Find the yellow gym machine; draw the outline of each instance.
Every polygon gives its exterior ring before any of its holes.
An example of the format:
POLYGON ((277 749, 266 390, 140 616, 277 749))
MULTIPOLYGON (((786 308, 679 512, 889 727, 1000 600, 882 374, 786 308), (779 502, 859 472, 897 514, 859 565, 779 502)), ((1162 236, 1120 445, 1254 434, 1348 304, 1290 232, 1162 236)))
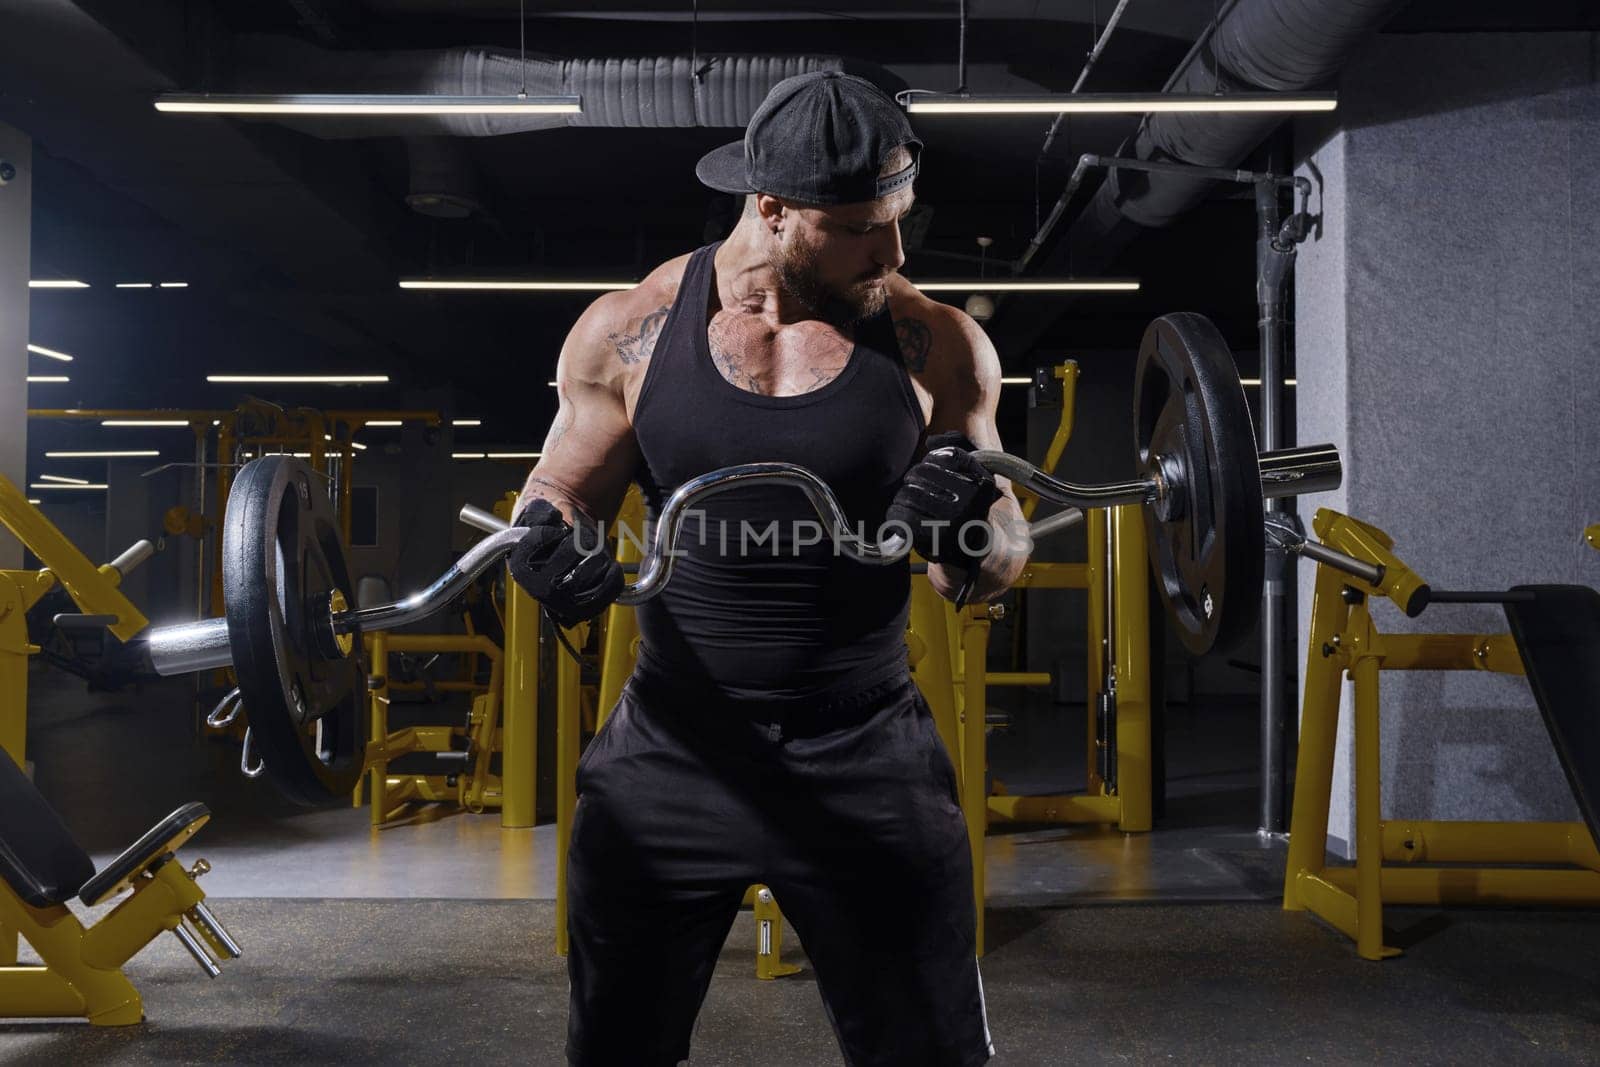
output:
MULTIPOLYGON (((1319 509, 1312 525, 1321 542, 1290 543, 1284 547, 1318 560, 1305 674, 1305 697, 1283 901, 1285 910, 1309 910, 1355 941, 1360 957, 1377 961, 1400 953, 1383 943, 1383 905, 1539 904, 1600 905, 1600 853, 1585 822, 1500 822, 1384 820, 1380 808, 1380 672, 1396 670, 1472 670, 1529 676, 1525 642, 1512 634, 1383 633, 1373 623, 1369 600, 1384 597, 1414 616, 1430 602, 1521 603, 1535 595, 1526 586, 1500 594, 1448 594, 1435 592, 1393 552, 1393 540, 1379 529, 1328 509, 1319 509), (1355 866, 1328 866, 1325 858, 1342 683, 1346 675, 1354 682, 1355 866)), ((1533 687, 1553 736, 1561 729, 1538 683, 1533 687)), ((1580 587, 1558 587, 1597 598, 1580 587)), ((1600 532, 1593 526, 1587 532, 1592 544, 1600 532)))
POLYGON ((210 976, 220 972, 216 960, 238 957, 241 950, 207 908, 195 879, 210 869, 203 859, 185 871, 174 854, 210 817, 203 804, 188 804, 168 816, 99 872, 25 773, 27 660, 38 649, 27 641, 26 610, 59 583, 86 614, 75 618, 78 624, 104 626, 124 642, 146 628, 147 620, 118 589, 123 575, 153 554, 151 543, 142 541, 111 563, 96 568, 7 479, 0 475, 0 520, 45 566, 39 571, 0 571, 0 749, 0 823, 5 829, 0 855, 0 1018, 83 1017, 98 1025, 128 1025, 142 1020, 141 997, 120 968, 161 932, 172 931, 210 976), (132 892, 106 916, 86 928, 66 905, 74 896, 90 907, 112 900, 126 889, 132 892), (18 934, 39 954, 41 966, 18 966, 18 934))

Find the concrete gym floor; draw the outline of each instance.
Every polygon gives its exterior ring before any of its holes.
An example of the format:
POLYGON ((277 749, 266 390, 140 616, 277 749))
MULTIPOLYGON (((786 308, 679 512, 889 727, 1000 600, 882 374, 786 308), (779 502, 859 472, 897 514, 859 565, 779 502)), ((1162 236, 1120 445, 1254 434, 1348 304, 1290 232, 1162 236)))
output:
MULTIPOLYGON (((74 678, 34 669, 29 744, 39 784, 98 862, 108 858, 181 801, 203 799, 215 816, 183 856, 208 858, 215 868, 202 883, 247 954, 207 982, 172 938, 161 938, 127 967, 146 1000, 144 1026, 104 1032, 79 1024, 0 1024, 0 1063, 35 1063, 501 1062, 559 1064, 567 979, 553 948, 553 827, 502 832, 497 817, 434 812, 372 832, 364 810, 293 811, 236 772, 237 750, 190 738, 188 689, 175 681, 117 694, 87 694, 74 678)), ((1148 836, 1077 827, 998 833, 989 838, 988 950, 983 967, 998 1064, 1327 1061, 1345 1063, 1600 1062, 1600 916, 1580 911, 1390 909, 1391 939, 1408 953, 1379 965, 1358 960, 1349 942, 1311 919, 1276 908, 1284 853, 1254 835, 1254 706, 1170 710, 1168 818, 1148 836)), ((754 979, 754 926, 746 913, 731 934, 700 1020, 692 1064, 839 1064, 810 970, 772 983, 754 979)), ((1027 708, 1017 715, 1018 730, 992 740, 993 769, 1017 791, 1081 786, 1081 709, 1027 708)), ((804 964, 803 949, 790 933, 785 959, 804 964)))

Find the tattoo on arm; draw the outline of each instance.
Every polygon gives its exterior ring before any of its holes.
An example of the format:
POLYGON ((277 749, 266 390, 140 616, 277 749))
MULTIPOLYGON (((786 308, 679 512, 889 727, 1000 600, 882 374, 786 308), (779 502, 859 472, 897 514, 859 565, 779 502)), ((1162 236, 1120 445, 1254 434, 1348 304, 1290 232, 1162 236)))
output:
POLYGON ((619 357, 624 364, 634 364, 648 358, 652 353, 670 311, 670 305, 662 305, 642 318, 636 331, 628 330, 611 333, 607 337, 616 350, 619 357))
POLYGON ((573 421, 571 410, 563 408, 558 413, 547 436, 545 451, 553 451, 561 439, 569 429, 573 421))
POLYGON ((895 331, 903 359, 908 369, 915 373, 919 373, 925 370, 931 342, 931 332, 925 323, 915 318, 906 318, 895 321, 895 331))

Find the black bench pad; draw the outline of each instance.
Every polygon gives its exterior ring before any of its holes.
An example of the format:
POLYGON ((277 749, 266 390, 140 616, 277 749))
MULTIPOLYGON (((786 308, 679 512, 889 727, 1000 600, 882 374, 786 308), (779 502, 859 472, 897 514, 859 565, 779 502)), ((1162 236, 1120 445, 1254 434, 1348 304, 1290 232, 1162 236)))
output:
POLYGON ((0 751, 0 875, 26 903, 40 908, 61 904, 75 896, 95 872, 91 859, 79 846, 52 807, 8 754, 0 751))
POLYGON ((1600 841, 1600 719, 1600 591, 1577 585, 1532 585, 1514 587, 1535 594, 1531 602, 1505 603, 1505 612, 1525 666, 1529 682, 1562 765, 1590 831, 1600 841))

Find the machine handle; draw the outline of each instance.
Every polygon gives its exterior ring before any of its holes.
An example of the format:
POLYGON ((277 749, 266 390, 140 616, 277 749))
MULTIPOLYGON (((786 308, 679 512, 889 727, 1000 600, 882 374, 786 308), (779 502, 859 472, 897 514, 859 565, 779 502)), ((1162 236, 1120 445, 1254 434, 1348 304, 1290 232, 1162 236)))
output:
POLYGON ((133 570, 149 560, 156 552, 155 546, 149 539, 141 539, 126 550, 107 565, 125 577, 133 570))

